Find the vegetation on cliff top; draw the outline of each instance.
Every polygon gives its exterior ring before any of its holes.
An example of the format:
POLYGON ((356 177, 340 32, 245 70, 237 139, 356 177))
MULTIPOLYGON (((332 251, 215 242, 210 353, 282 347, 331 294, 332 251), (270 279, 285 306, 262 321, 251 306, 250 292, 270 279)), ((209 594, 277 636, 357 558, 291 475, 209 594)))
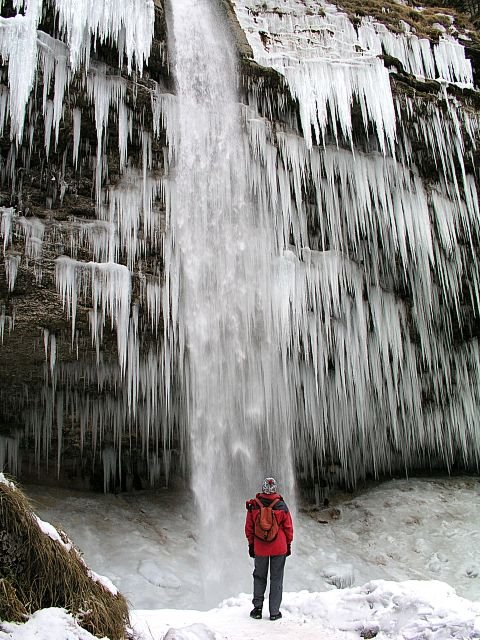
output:
POLYGON ((397 0, 338 0, 335 4, 340 9, 344 10, 354 22, 364 17, 370 16, 386 25, 393 32, 405 32, 404 24, 408 25, 413 32, 420 37, 424 37, 435 40, 445 31, 449 32, 453 29, 459 37, 466 36, 478 41, 476 30, 480 24, 480 18, 479 11, 480 1, 474 0, 427 0, 421 3, 415 2, 402 3, 397 0))

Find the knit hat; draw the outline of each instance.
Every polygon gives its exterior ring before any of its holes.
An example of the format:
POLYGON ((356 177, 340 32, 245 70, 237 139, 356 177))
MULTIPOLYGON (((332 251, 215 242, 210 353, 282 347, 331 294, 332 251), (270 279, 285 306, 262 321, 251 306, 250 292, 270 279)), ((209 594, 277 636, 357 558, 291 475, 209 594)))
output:
POLYGON ((273 494, 277 492, 277 483, 275 479, 270 477, 266 477, 264 481, 262 487, 262 492, 265 494, 273 494))

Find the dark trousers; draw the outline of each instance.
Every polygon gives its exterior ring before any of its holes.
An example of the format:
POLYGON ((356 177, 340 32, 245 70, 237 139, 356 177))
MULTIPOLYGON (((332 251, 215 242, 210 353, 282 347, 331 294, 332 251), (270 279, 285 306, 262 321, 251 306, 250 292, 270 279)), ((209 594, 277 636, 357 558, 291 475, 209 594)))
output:
POLYGON ((285 567, 286 555, 281 555, 277 556, 255 556, 255 566, 253 574, 254 581, 253 606, 262 609, 267 582, 268 567, 270 563, 270 582, 269 605, 270 615, 278 615, 282 599, 284 567, 285 567))

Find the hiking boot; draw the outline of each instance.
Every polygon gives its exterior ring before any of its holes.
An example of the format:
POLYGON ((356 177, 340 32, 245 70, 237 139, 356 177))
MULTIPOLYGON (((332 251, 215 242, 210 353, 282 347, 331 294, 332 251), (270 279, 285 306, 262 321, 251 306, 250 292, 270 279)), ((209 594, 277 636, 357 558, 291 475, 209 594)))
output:
POLYGON ((271 621, 275 621, 282 618, 282 613, 280 612, 276 613, 278 614, 274 614, 270 615, 270 619, 271 621))
POLYGON ((262 609, 260 608, 255 607, 250 613, 250 617, 256 619, 261 619, 262 617, 262 609))

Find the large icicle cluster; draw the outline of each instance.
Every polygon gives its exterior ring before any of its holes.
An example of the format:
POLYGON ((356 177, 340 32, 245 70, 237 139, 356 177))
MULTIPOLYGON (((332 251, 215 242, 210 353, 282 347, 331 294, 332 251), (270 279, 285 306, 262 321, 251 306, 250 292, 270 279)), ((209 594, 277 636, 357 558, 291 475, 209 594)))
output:
MULTIPOLYGON (((76 353, 77 369, 82 369, 80 358, 90 358, 84 323, 81 329, 77 326, 77 308, 88 309, 88 325, 95 356, 87 367, 100 397, 104 392, 103 378, 109 379, 110 401, 99 401, 99 409, 87 393, 78 391, 78 374, 64 373, 59 360, 63 336, 44 330, 47 359, 45 366, 45 389, 40 397, 10 394, 5 396, 11 411, 26 409, 23 418, 35 439, 38 457, 48 460, 51 436, 56 437, 60 454, 66 411, 89 432, 92 443, 110 441, 117 449, 125 433, 141 432, 145 457, 152 456, 152 467, 160 471, 158 462, 160 430, 159 405, 166 396, 162 360, 154 349, 141 354, 138 316, 132 296, 132 271, 138 271, 139 261, 157 251, 161 242, 158 196, 162 185, 152 170, 150 135, 144 129, 144 116, 134 114, 126 96, 128 83, 135 99, 137 90, 132 88, 149 60, 155 25, 154 0, 121 0, 110 2, 58 0, 13 0, 13 17, 0 18, 0 55, 8 67, 8 77, 3 75, 0 87, 0 117, 2 133, 8 131, 13 142, 9 156, 2 166, 2 178, 15 184, 18 167, 35 152, 37 124, 42 117, 46 163, 57 149, 61 128, 71 126, 74 143, 63 156, 63 168, 52 176, 45 207, 51 208, 62 204, 69 187, 65 180, 65 165, 69 160, 81 173, 93 165, 98 213, 96 221, 73 216, 60 223, 54 215, 41 218, 9 208, 0 208, 1 233, 7 290, 13 297, 1 306, 0 324, 1 338, 15 326, 15 286, 18 274, 32 268, 38 285, 54 273, 58 291, 72 325, 70 358, 76 353), (113 116, 118 126, 119 179, 110 187, 104 185, 109 171, 106 155, 109 147, 108 130, 113 116), (114 46, 118 52, 118 70, 90 57, 98 45, 114 46), (110 329, 117 335, 118 364, 103 365, 103 342, 110 329), (139 169, 129 168, 129 145, 134 140, 144 146, 139 169), (98 148, 92 148, 82 129, 92 110, 98 148), (47 33, 38 28, 50 13, 55 31, 47 33), (154 450, 148 434, 157 433, 154 450), (85 262, 85 251, 93 260, 85 262), (40 114, 36 111, 40 96, 40 114), (39 92, 34 81, 41 83, 39 92)), ((2 440, 2 468, 7 460, 10 470, 18 472, 18 440, 2 440)), ((152 303, 152 312, 159 306, 150 292, 158 289, 158 269, 140 277, 141 289, 152 303)), ((151 320, 158 325, 158 316, 151 320)))
POLYGON ((357 29, 334 6, 314 2, 235 0, 238 17, 247 34, 257 62, 281 72, 299 106, 303 136, 275 131, 253 111, 245 114, 252 152, 251 181, 264 206, 279 214, 275 228, 284 230, 278 248, 284 247, 284 324, 290 323, 289 370, 290 408, 297 416, 295 453, 304 472, 315 475, 313 449, 324 463, 323 480, 329 464, 353 483, 366 473, 381 473, 398 466, 478 464, 480 443, 478 427, 480 390, 476 379, 480 354, 477 339, 454 347, 455 327, 464 327, 466 307, 479 314, 478 233, 479 207, 476 177, 465 168, 479 135, 479 116, 463 109, 440 85, 451 82, 473 88, 472 68, 462 46, 445 35, 436 46, 412 33, 393 34, 371 19, 363 19, 357 29), (405 69, 421 78, 440 79, 438 101, 393 97, 387 73, 379 56, 385 51, 403 63, 405 69), (356 102, 360 108, 367 137, 372 126, 380 153, 334 148, 330 143, 353 145, 351 110, 356 102), (434 163, 439 182, 428 184, 422 177, 422 163, 434 163))
POLYGON ((143 66, 149 59, 151 45, 154 33, 154 5, 153 0, 115 0, 115 2, 100 2, 93 0, 55 0, 56 9, 59 19, 60 30, 66 34, 66 41, 69 47, 71 68, 75 72, 82 64, 88 68, 89 62, 91 37, 98 38, 101 43, 107 43, 117 45, 119 57, 119 67, 122 67, 124 54, 127 58, 128 74, 132 71, 134 60, 138 71, 142 70, 143 66))
MULTIPOLYGON (((435 45, 409 31, 396 35, 368 17, 355 26, 333 5, 312 0, 234 0, 235 10, 258 63, 283 77, 298 110, 300 125, 286 96, 269 105, 272 95, 249 78, 242 105, 236 93, 235 60, 228 39, 209 8, 188 1, 171 5, 169 54, 175 89, 150 80, 142 86, 148 97, 136 112, 134 76, 148 58, 153 30, 153 3, 149 0, 102 2, 54 0, 61 30, 56 37, 37 31, 42 2, 30 0, 24 14, 0 22, 0 53, 9 64, 8 85, 0 84, 0 126, 12 133, 13 146, 1 172, 5 180, 16 181, 16 158, 31 153, 35 119, 24 116, 35 75, 21 75, 16 57, 27 29, 34 33, 35 49, 30 52, 44 82, 39 108, 45 125, 44 155, 52 158, 64 121, 71 125, 72 139, 62 163, 94 174, 95 217, 39 218, 11 208, 2 208, 0 231, 8 296, 29 267, 40 284, 54 271, 59 303, 72 325, 66 337, 52 328, 39 331, 37 348, 45 351, 43 393, 7 400, 21 413, 39 460, 48 458, 55 439, 57 468, 61 469, 63 440, 71 425, 79 428, 81 453, 103 463, 105 488, 135 474, 135 462, 124 449, 134 441, 145 459, 151 484, 191 465, 191 475, 206 518, 212 518, 212 504, 226 509, 231 478, 243 493, 251 468, 265 466, 290 483, 293 467, 315 481, 339 478, 351 485, 367 475, 431 465, 477 467, 480 450, 480 352, 474 329, 480 312, 479 200, 474 151, 480 136, 479 115, 455 99, 450 84, 473 89, 472 69, 462 46, 446 33, 435 45), (418 80, 438 80, 438 97, 392 93, 392 78, 381 54, 394 57, 418 80), (88 43, 91 38, 117 47, 127 73, 91 59, 88 43), (84 92, 83 100, 65 105, 71 88, 84 92), (96 150, 84 133, 87 120, 97 139, 96 150), (279 122, 264 117, 276 112, 279 122)), ((18 464, 19 439, 0 437, 0 466, 18 464)), ((0 335, 5 341, 15 325, 15 311, 8 303, 0 308, 0 335)), ((67 187, 61 173, 48 206, 62 204, 67 187)))
POLYGON ((364 18, 358 28, 358 43, 366 51, 381 57, 384 52, 400 61, 406 71, 420 78, 434 79, 473 88, 473 78, 471 61, 465 57, 465 48, 451 36, 444 34, 436 44, 432 44, 427 38, 421 38, 410 31, 409 26, 405 25, 405 34, 394 34, 384 25, 369 18, 364 18))
POLYGON ((473 82, 471 63, 465 57, 464 49, 458 42, 446 35, 434 46, 426 39, 418 38, 414 33, 394 34, 383 25, 369 18, 362 19, 360 26, 356 28, 345 14, 338 11, 333 4, 295 0, 259 2, 255 0, 235 0, 238 16, 254 52, 255 59, 259 64, 275 69, 285 76, 293 96, 298 100, 303 131, 308 146, 324 142, 327 131, 336 138, 352 143, 352 106, 354 101, 359 103, 365 129, 373 125, 382 152, 393 151, 396 133, 396 123, 388 72, 380 57, 384 52, 398 59, 409 73, 426 78, 437 78, 471 87, 473 82))
MULTIPOLYGON (((4 61, 9 63, 8 81, 10 96, 11 135, 19 144, 22 139, 26 108, 34 81, 39 50, 43 62, 45 97, 48 90, 49 82, 53 72, 52 64, 55 64, 55 96, 53 117, 57 134, 64 94, 70 73, 74 73, 83 65, 88 71, 92 36, 100 41, 118 45, 120 68, 126 55, 129 74, 135 60, 136 68, 141 72, 149 58, 154 26, 154 9, 153 0, 118 0, 106 3, 93 0, 54 0, 54 8, 59 20, 59 28, 65 35, 66 45, 57 42, 40 31, 37 44, 37 29, 42 17, 43 0, 15 0, 14 7, 19 13, 13 18, 0 18, 0 55, 4 61)), ((48 107, 44 99, 44 110, 48 107)), ((0 9, 5 3, 1 0, 0 9)))

